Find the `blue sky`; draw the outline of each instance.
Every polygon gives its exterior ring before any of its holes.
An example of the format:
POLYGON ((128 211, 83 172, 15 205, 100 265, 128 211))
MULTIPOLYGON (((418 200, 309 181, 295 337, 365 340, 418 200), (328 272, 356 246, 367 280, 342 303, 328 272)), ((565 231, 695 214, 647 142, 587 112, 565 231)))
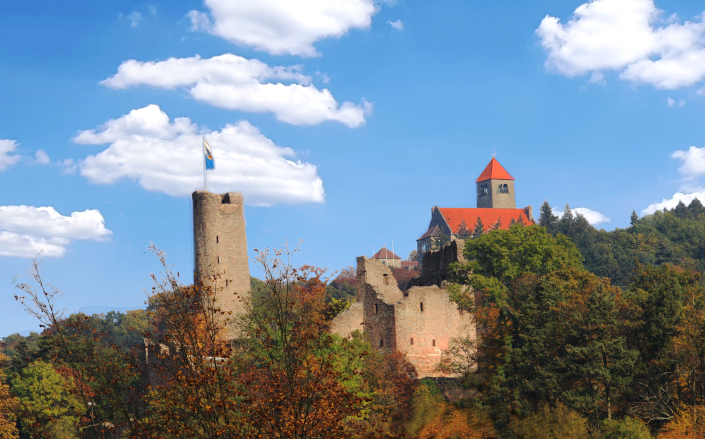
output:
MULTIPOLYGON (((86 306, 141 306, 159 265, 146 248, 154 242, 187 281, 193 266, 190 191, 202 187, 201 135, 205 133, 214 150, 217 170, 208 175, 213 191, 240 190, 245 194, 249 255, 255 249, 303 242, 295 263, 338 269, 354 264, 355 257, 394 243, 396 253, 406 257, 427 227, 432 207, 475 207, 475 179, 496 151, 498 160, 516 179, 517 206, 540 206, 544 199, 560 210, 567 202, 600 228, 626 227, 633 209, 642 214, 705 194, 701 180, 705 170, 705 28, 702 2, 627 0, 505 2, 467 1, 420 2, 301 0, 226 0, 151 2, 44 2, 30 0, 6 4, 0 19, 0 300, 0 336, 38 327, 12 298, 32 259, 40 250, 45 279, 66 292, 59 303, 70 312, 86 306)), ((251 274, 261 274, 252 262, 251 274)))

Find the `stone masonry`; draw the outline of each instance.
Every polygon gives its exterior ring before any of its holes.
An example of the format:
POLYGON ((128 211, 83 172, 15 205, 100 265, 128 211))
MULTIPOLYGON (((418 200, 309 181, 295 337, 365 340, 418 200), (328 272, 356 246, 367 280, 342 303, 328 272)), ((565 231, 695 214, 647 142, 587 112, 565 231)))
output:
POLYGON ((463 251, 465 246, 465 240, 457 239, 453 239, 451 243, 438 250, 426 252, 423 257, 422 264, 421 275, 409 281, 408 287, 419 286, 430 286, 435 285, 441 287, 447 279, 448 275, 447 270, 450 264, 457 262, 465 263, 466 261, 463 255, 463 251))
POLYGON ((513 180, 507 180, 491 179, 476 183, 477 187, 477 208, 516 209, 514 182, 513 180))
POLYGON ((248 261, 243 198, 241 193, 237 192, 218 194, 202 191, 197 191, 192 194, 193 208, 194 246, 195 260, 194 283, 213 288, 216 294, 215 306, 224 311, 232 311, 234 316, 245 312, 245 301, 250 297, 250 279, 248 261))
POLYGON ((447 291, 437 286, 414 287, 409 289, 406 296, 401 292, 389 268, 379 261, 365 257, 357 257, 358 301, 334 319, 331 330, 343 337, 349 336, 355 329, 363 328, 374 348, 385 353, 399 351, 407 354, 407 358, 416 368, 418 378, 447 376, 436 371, 436 365, 440 361, 443 350, 447 349, 451 338, 467 335, 475 336, 475 325, 470 315, 462 313, 450 299, 447 291))

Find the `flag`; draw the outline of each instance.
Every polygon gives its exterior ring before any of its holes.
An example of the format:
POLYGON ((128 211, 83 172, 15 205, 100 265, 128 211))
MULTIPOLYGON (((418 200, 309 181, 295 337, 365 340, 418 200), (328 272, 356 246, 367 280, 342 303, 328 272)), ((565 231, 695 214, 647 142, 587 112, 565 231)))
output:
POLYGON ((214 164, 214 160, 212 152, 211 147, 204 137, 203 140, 204 151, 205 157, 206 169, 213 169, 215 168, 214 164))

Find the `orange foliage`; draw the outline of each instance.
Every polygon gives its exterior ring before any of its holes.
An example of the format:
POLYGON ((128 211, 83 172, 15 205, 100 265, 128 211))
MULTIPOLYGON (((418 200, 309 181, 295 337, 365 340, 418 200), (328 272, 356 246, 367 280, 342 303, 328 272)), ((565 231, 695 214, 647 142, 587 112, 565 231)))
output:
MULTIPOLYGON (((9 387, 5 381, 6 377, 0 369, 0 438, 7 439, 15 439, 19 437, 18 431, 16 427, 16 416, 19 406, 17 399, 12 396, 9 391, 9 387)), ((0 365, 6 361, 7 357, 0 353, 0 365)))
POLYGON ((469 439, 476 439, 495 438, 494 431, 491 422, 484 422, 473 419, 467 412, 448 404, 443 403, 443 408, 435 417, 422 428, 418 435, 418 439, 454 439, 458 438, 469 439))
POLYGON ((705 439, 705 407, 701 406, 697 406, 694 411, 691 407, 683 407, 673 419, 665 426, 663 430, 658 436, 659 439, 705 439), (693 412, 698 419, 694 422, 693 412))

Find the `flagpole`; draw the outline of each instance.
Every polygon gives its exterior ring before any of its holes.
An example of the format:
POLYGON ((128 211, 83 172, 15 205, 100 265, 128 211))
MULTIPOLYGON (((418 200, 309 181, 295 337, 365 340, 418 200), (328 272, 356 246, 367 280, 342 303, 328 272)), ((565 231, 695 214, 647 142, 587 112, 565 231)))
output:
POLYGON ((203 143, 202 148, 203 146, 204 166, 204 175, 205 189, 206 193, 208 191, 207 184, 207 178, 206 167, 207 169, 206 158, 205 141, 205 137, 206 136, 202 135, 203 143))

